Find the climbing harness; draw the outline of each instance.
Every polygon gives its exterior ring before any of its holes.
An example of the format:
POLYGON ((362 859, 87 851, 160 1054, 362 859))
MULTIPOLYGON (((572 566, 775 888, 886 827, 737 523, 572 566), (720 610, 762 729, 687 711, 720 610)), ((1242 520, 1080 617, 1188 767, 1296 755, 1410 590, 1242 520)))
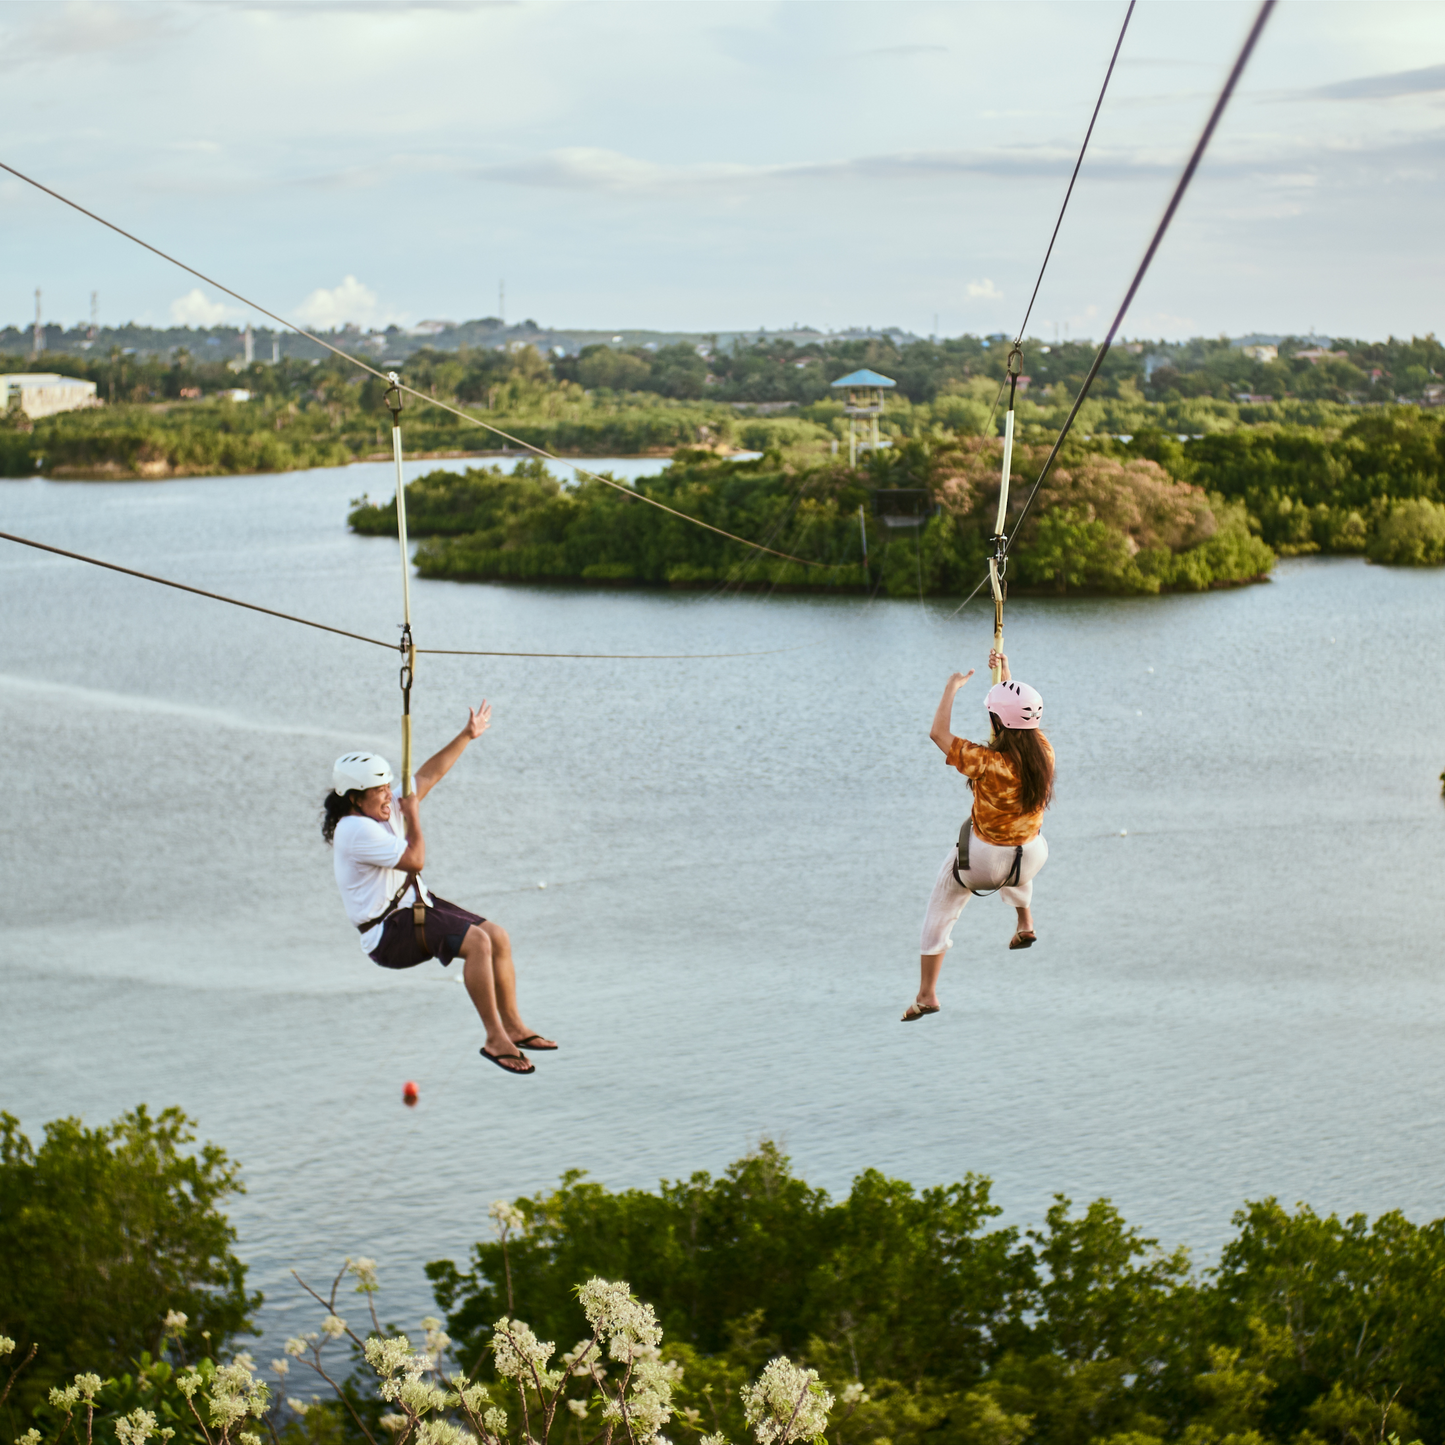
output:
MULTIPOLYGON (((998 655, 1003 653, 1003 608, 1007 593, 1006 575, 1009 539, 1006 529, 1015 423, 1015 404, 1017 384, 1022 366, 1022 350, 1016 343, 1008 355, 1006 367, 1009 401, 1005 421, 999 502, 994 533, 989 540, 992 550, 989 560, 989 580, 993 596, 995 620, 993 648, 998 655)), ((1002 665, 995 662, 990 671, 992 683, 997 684, 1002 678, 1002 665)))
POLYGON ((1006 887, 1015 886, 1019 883, 1021 874, 1022 846, 1016 845, 1012 864, 1003 881, 993 889, 978 890, 965 883, 962 875, 968 872, 970 864, 970 846, 972 819, 970 815, 960 830, 955 859, 952 870, 954 879, 959 886, 977 897, 991 896, 1006 887))
POLYGON ((427 904, 423 903, 418 873, 408 873, 405 881, 380 914, 355 926, 362 936, 376 926, 385 922, 396 913, 401 905, 401 900, 409 889, 415 889, 416 902, 411 906, 416 939, 423 952, 427 951, 425 932, 425 916, 427 904))

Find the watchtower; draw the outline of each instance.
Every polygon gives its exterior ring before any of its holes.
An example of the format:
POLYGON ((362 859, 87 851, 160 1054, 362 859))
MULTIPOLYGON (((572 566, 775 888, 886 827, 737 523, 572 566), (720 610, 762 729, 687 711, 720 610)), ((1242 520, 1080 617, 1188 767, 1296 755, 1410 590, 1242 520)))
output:
POLYGON ((890 445, 889 438, 879 438, 878 418, 884 410, 884 390, 895 387, 896 382, 871 370, 861 369, 835 381, 831 387, 845 392, 844 414, 849 417, 849 466, 856 466, 858 452, 871 450, 890 445))

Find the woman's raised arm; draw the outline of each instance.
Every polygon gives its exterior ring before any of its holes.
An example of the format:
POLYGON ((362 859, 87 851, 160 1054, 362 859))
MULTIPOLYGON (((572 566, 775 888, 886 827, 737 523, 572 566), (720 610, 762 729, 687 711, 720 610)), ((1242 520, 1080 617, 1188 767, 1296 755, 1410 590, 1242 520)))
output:
POLYGON ((954 735, 951 730, 952 707, 957 693, 974 674, 971 668, 967 673, 953 673, 947 681, 930 730, 930 737, 941 750, 947 753, 952 745, 954 735))

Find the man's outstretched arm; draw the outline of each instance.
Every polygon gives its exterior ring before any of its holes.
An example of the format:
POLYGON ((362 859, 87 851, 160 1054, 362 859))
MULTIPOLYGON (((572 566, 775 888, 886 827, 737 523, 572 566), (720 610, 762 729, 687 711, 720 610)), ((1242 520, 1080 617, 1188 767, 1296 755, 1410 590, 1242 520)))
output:
POLYGON ((416 771, 414 779, 415 794, 420 801, 451 768, 471 741, 481 736, 490 724, 491 706, 484 700, 478 709, 469 709, 469 721, 457 736, 428 760, 416 771))

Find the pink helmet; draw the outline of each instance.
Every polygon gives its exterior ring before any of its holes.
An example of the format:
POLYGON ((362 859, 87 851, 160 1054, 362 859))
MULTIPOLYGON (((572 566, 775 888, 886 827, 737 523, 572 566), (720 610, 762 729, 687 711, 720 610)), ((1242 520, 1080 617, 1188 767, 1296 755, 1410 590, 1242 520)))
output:
POLYGON ((985 704, 987 711, 997 716, 1007 729, 1039 729, 1042 713, 1042 699, 1039 693, 1028 685, 1014 681, 996 683, 986 695, 985 704))

